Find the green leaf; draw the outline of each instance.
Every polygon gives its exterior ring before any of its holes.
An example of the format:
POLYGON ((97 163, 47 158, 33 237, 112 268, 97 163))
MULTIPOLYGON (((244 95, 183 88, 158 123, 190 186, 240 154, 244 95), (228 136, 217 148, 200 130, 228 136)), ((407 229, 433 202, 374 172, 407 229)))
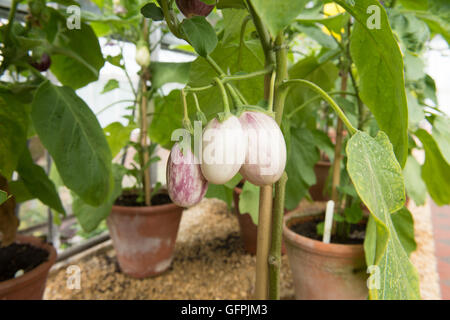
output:
POLYGON ((305 0, 298 0, 294 1, 288 0, 279 0, 275 1, 261 0, 251 0, 251 4, 252 4, 255 10, 263 22, 267 27, 269 31, 274 37, 294 20, 301 12, 304 8, 307 1, 305 0))
POLYGON ((1 205, 8 200, 11 196, 12 195, 8 195, 6 191, 0 190, 0 205, 1 205))
POLYGON ((218 9, 231 8, 245 8, 245 5, 243 0, 218 0, 217 7, 218 9))
POLYGON ((398 235, 400 241, 408 256, 417 249, 417 246, 414 235, 414 222, 413 217, 410 211, 405 207, 396 212, 391 215, 391 219, 398 235))
POLYGON ((379 288, 369 288, 369 298, 374 299, 420 299, 418 274, 408 257, 406 250, 403 246, 391 217, 391 213, 398 211, 404 206, 405 198, 402 170, 394 155, 393 149, 386 134, 380 131, 375 139, 366 133, 358 131, 349 141, 346 149, 348 157, 347 170, 358 194, 370 211, 370 216, 366 232, 366 236, 364 245, 367 265, 379 267, 379 288))
POLYGON ((32 196, 39 199, 42 203, 48 206, 58 212, 65 214, 65 211, 54 183, 49 178, 43 168, 33 162, 31 155, 28 149, 25 149, 22 153, 17 170, 21 180, 23 180, 25 186, 32 196))
POLYGON ((101 93, 102 94, 106 93, 115 89, 119 88, 119 82, 115 79, 110 79, 105 85, 101 93))
MULTIPOLYGON (((313 82, 326 91, 332 90, 338 77, 338 68, 331 62, 326 59, 325 61, 321 61, 321 56, 308 56, 294 64, 289 70, 289 77, 292 79, 305 79, 313 82)), ((287 114, 313 97, 317 96, 317 94, 308 88, 298 85, 293 85, 286 99, 285 107, 287 114)), ((313 122, 314 124, 309 126, 310 129, 315 128, 316 114, 318 107, 320 107, 320 99, 315 103, 310 103, 304 107, 301 111, 295 113, 294 118, 296 123, 309 123, 313 122)))
POLYGON ((188 41, 193 47, 200 56, 205 57, 213 51, 217 45, 218 40, 215 32, 213 28, 209 22, 203 17, 199 16, 195 16, 189 19, 184 19, 181 25, 181 29, 188 41))
MULTIPOLYGON (((97 37, 91 27, 85 23, 81 23, 81 28, 71 30, 64 28, 59 32, 52 48, 52 53, 51 57, 52 61, 50 69, 60 82, 75 89, 81 88, 89 83, 98 79, 99 71, 105 63, 97 37)), ((57 16, 59 24, 66 25, 66 18, 53 10, 51 14, 57 16)))
POLYGON ((314 166, 319 160, 319 153, 314 143, 314 137, 309 130, 302 128, 291 128, 290 133, 290 152, 287 160, 286 169, 288 177, 286 188, 286 194, 285 205, 288 210, 291 210, 297 207, 302 198, 307 194, 308 188, 316 183, 316 178, 314 170, 314 166))
POLYGON ((450 119, 445 116, 436 116, 433 122, 432 135, 440 150, 447 163, 450 164, 450 119))
POLYGON ((15 198, 16 203, 21 203, 35 198, 30 192, 27 188, 23 180, 15 180, 10 182, 9 181, 9 186, 10 192, 15 198))
POLYGON ((401 166, 406 163, 408 142, 407 136, 408 122, 408 113, 404 79, 402 54, 391 30, 385 10, 377 0, 363 0, 355 1, 355 6, 350 6, 343 0, 335 1, 347 10, 356 20, 351 36, 351 42, 350 51, 355 64, 358 70, 360 91, 360 97, 373 113, 381 130, 385 131, 394 147, 395 154, 401 166), (380 28, 369 29, 367 23, 372 14, 367 13, 368 6, 378 6, 380 14, 380 28))
POLYGON ((26 146, 28 125, 28 113, 24 104, 11 94, 6 92, 0 92, 0 173, 8 179, 16 168, 18 162, 22 152, 26 146))
POLYGON ((242 191, 239 197, 239 210, 241 214, 248 213, 251 217, 253 222, 258 226, 259 208, 259 194, 260 188, 254 185, 247 181, 244 184, 242 191))
POLYGON ((130 125, 126 127, 119 122, 113 122, 103 129, 106 136, 106 139, 110 148, 111 152, 113 158, 117 156, 117 155, 126 145, 130 138, 131 132, 135 126, 130 125))
POLYGON ((417 129, 420 123, 424 118, 425 120, 425 115, 423 109, 418 103, 416 98, 409 92, 407 93, 408 109, 408 118, 409 126, 410 130, 414 130, 417 129))
MULTIPOLYGON (((242 24, 244 20, 248 15, 248 11, 239 9, 222 9, 223 19, 223 28, 224 32, 223 37, 220 41, 224 44, 227 44, 233 42, 239 43, 240 37, 242 24)), ((252 23, 249 20, 246 27, 245 34, 249 34, 251 32, 256 29, 252 27, 252 23)))
POLYGON ((233 189, 228 188, 224 185, 218 185, 210 184, 209 183, 207 192, 205 196, 207 198, 215 198, 223 201, 227 204, 228 208, 231 208, 233 199, 233 189))
POLYGON ((114 182, 111 186, 107 199, 104 203, 99 206, 92 206, 85 202, 79 197, 75 196, 72 207, 73 207, 73 212, 84 231, 89 232, 94 231, 102 221, 108 217, 111 211, 113 204, 122 192, 122 180, 126 170, 122 166, 115 164, 112 168, 114 182))
POLYGON ((351 224, 355 224, 359 222, 360 222, 363 217, 363 212, 360 206, 360 202, 354 202, 351 207, 346 208, 344 211, 345 221, 351 224))
POLYGON ((82 99, 77 96, 73 89, 66 87, 57 87, 47 81, 40 85, 37 91, 33 102, 31 115, 34 126, 43 144, 52 156, 61 177, 67 187, 75 192, 86 202, 93 205, 99 205, 105 200, 108 193, 111 180, 111 154, 106 139, 95 115, 82 99))
POLYGON ((140 11, 143 16, 147 18, 149 18, 155 21, 160 21, 164 20, 164 15, 162 9, 159 7, 154 3, 147 3, 142 7, 140 11))
POLYGON ((422 167, 422 178, 426 183, 429 194, 438 205, 450 204, 450 164, 446 162, 436 142, 430 134, 423 129, 419 129, 414 133, 422 142, 425 152, 425 162, 422 167))
POLYGON ((421 177, 421 170, 422 170, 420 165, 412 155, 408 156, 406 164, 403 170, 403 173, 405 182, 405 186, 408 197, 414 200, 415 204, 419 206, 424 205, 426 200, 427 194, 427 188, 424 182, 421 177))
POLYGON ((153 62, 150 64, 150 68, 152 76, 152 86, 155 88, 159 88, 167 83, 177 83, 186 84, 189 79, 189 73, 191 66, 191 62, 174 63, 164 62, 153 62))

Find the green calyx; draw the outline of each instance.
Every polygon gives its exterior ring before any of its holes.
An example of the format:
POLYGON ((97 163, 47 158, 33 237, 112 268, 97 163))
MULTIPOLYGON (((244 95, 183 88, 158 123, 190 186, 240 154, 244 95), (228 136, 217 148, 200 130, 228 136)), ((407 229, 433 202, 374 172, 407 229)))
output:
POLYGON ((249 111, 254 112, 260 112, 265 114, 273 118, 275 117, 275 113, 259 106, 251 105, 246 105, 242 106, 239 106, 236 113, 236 116, 239 117, 243 114, 242 113, 249 111))

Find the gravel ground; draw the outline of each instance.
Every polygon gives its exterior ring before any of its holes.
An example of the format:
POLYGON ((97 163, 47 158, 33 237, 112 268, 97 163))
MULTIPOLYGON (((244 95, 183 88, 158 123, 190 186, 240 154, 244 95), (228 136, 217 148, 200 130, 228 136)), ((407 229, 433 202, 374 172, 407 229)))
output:
MULTIPOLYGON (((44 299, 251 299, 254 288, 255 266, 255 257, 245 253, 241 244, 237 219, 232 213, 228 211, 225 204, 219 200, 205 199, 199 205, 184 212, 177 240, 173 262, 171 268, 163 274, 153 278, 135 280, 121 273, 117 264, 114 251, 110 242, 76 256, 62 264, 55 265, 48 280, 44 299), (66 267, 73 264, 79 266, 81 271, 81 289, 68 289, 66 267)), ((421 291, 424 299, 439 299, 440 297, 429 210, 424 207, 412 210, 416 220, 416 239, 418 243, 418 251, 411 257, 421 276, 421 291)), ((282 260, 281 283, 281 295, 283 299, 292 299, 294 295, 291 274, 286 255, 282 260)))

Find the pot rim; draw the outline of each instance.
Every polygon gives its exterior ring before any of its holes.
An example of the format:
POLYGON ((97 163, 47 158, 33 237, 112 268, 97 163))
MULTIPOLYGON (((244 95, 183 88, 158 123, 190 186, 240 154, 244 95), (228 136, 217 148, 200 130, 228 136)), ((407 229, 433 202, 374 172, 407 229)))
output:
POLYGON ((363 244, 339 244, 331 243, 327 244, 298 234, 291 230, 288 225, 289 221, 296 218, 314 216, 314 215, 323 214, 323 210, 316 208, 308 210, 304 210, 301 212, 296 211, 287 213, 283 220, 283 236, 287 243, 298 248, 318 255, 338 257, 352 257, 362 255, 364 255, 364 248, 363 244))
POLYGON ((32 282, 47 273, 52 266, 55 262, 57 257, 57 253, 55 249, 51 244, 43 242, 42 240, 36 237, 32 236, 26 236, 17 234, 15 242, 18 243, 22 243, 29 244, 42 249, 46 250, 49 254, 47 261, 42 263, 33 269, 25 273, 19 277, 0 282, 0 292, 5 293, 9 291, 15 291, 27 285, 27 283, 32 282))
POLYGON ((173 203, 168 203, 168 204, 148 206, 131 206, 113 205, 112 210, 116 212, 116 213, 132 215, 152 215, 161 213, 172 212, 177 209, 184 210, 184 208, 180 207, 173 203))

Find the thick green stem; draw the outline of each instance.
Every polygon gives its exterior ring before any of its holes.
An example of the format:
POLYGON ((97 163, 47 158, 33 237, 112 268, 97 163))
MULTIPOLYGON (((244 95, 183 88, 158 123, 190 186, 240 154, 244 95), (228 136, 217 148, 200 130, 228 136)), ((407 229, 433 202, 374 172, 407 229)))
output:
MULTIPOLYGON (((285 191, 286 182, 288 177, 285 171, 281 178, 275 185, 275 191, 274 208, 272 220, 271 245, 269 257, 268 261, 269 265, 269 299, 278 300, 280 297, 280 278, 281 256, 282 229, 284 213, 285 191)), ((275 40, 276 54, 276 73, 275 86, 274 109, 278 125, 281 125, 283 114, 285 98, 287 93, 283 85, 284 81, 288 78, 287 65, 287 55, 286 48, 284 44, 284 37, 283 33, 280 33, 275 40)))

